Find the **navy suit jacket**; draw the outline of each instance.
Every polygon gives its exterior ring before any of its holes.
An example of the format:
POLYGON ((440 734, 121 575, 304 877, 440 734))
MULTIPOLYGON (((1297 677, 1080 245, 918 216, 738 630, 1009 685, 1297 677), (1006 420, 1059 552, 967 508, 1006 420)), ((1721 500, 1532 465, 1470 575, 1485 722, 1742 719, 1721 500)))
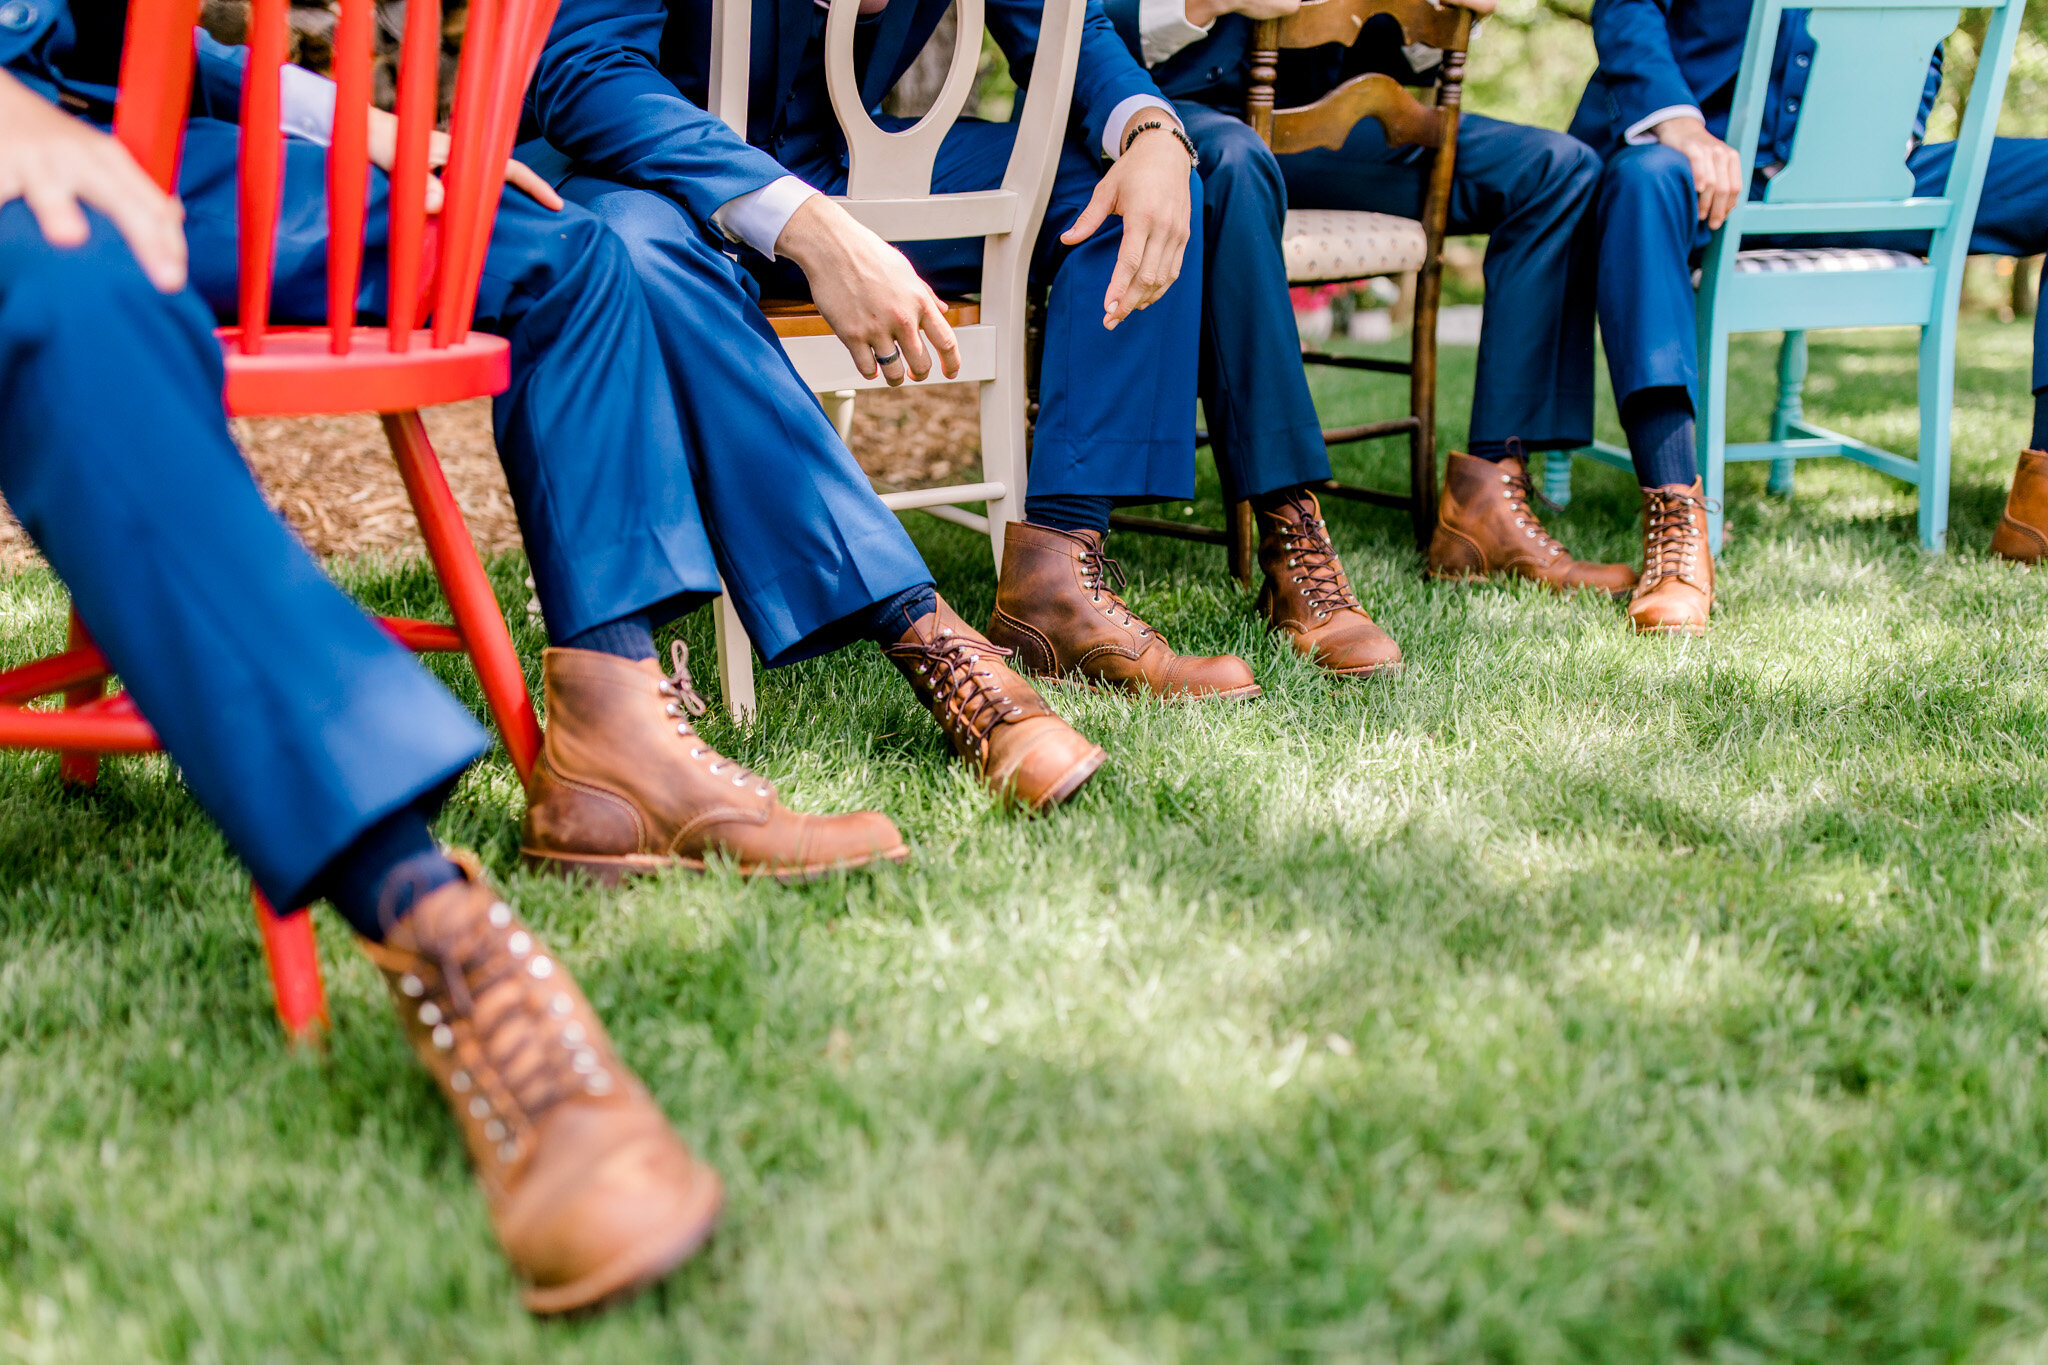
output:
MULTIPOLYGON (((1276 80, 1276 106, 1284 108, 1310 103, 1353 75, 1376 72, 1392 75, 1406 83, 1425 83, 1425 77, 1413 70, 1404 53, 1399 25, 1388 15, 1375 16, 1349 48, 1336 46, 1282 52, 1276 80)), ((1170 98, 1197 102, 1241 114, 1246 94, 1254 21, 1232 12, 1218 17, 1208 36, 1188 46, 1151 69, 1151 77, 1170 98)), ((1103 0, 1106 13, 1134 59, 1142 60, 1139 0, 1103 0)))
MULTIPOLYGON (((820 77, 805 55, 822 28, 814 0, 754 0, 747 137, 744 142, 707 110, 713 0, 564 0, 528 96, 529 129, 581 167, 612 180, 664 193, 706 221, 717 208, 786 174, 844 158, 846 151, 820 77)), ((1089 1, 1073 99, 1075 118, 1088 145, 1099 148, 1107 117, 1122 99, 1159 90, 1124 47, 1096 0, 1089 1)), ((881 14, 863 22, 855 45, 866 103, 873 110, 915 60, 952 0, 893 0, 881 14)), ((986 18, 1020 88, 1027 83, 1039 36, 1039 0, 987 0, 986 18)))
MULTIPOLYGON (((71 0, 15 0, 0 6, 0 66, 54 102, 101 124, 111 121, 126 14, 126 3, 76 3, 71 0)), ((245 49, 226 47, 196 29, 197 60, 191 113, 237 122, 245 49)))
MULTIPOLYGON (((1725 139, 1751 11, 1750 0, 1596 0, 1592 20, 1599 64, 1571 124, 1570 132, 1606 157, 1622 146, 1627 130, 1649 115, 1674 106, 1697 106, 1711 132, 1725 139)), ((1757 165, 1767 166, 1787 161, 1816 46, 1807 29, 1807 10, 1786 10, 1781 18, 1758 146, 1757 165)), ((1941 49, 1936 47, 1913 136, 1918 142, 1941 81, 1941 49)))

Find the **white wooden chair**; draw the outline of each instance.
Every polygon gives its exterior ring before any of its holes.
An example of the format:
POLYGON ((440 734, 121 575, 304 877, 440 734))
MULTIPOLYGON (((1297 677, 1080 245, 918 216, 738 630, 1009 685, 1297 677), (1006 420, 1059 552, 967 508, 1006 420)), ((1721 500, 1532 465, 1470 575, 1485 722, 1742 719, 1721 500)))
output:
MULTIPOLYGON (((829 98, 849 147, 849 181, 841 206, 890 242, 985 236, 986 248, 978 302, 946 302, 961 354, 960 381, 979 384, 982 482, 881 494, 891 510, 920 510, 987 534, 999 569, 1004 526, 1022 515, 1025 492, 1027 275, 1066 133, 1086 0, 1047 0, 1038 49, 1014 148, 999 189, 935 194, 930 185, 939 145, 965 106, 977 68, 984 25, 983 0, 957 0, 957 41, 948 74, 932 109, 911 128, 891 133, 878 126, 863 107, 853 54, 859 0, 832 0, 825 36, 829 98), (966 511, 962 503, 984 503, 986 515, 966 511)), ((817 393, 844 440, 856 391, 884 386, 885 380, 865 380, 814 308, 805 305, 771 309, 770 320, 801 377, 817 393)), ((744 135, 748 99, 752 0, 722 0, 714 12, 710 88, 711 111, 744 135)), ((718 666, 726 705, 737 719, 754 710, 751 645, 727 596, 716 605, 718 666)))

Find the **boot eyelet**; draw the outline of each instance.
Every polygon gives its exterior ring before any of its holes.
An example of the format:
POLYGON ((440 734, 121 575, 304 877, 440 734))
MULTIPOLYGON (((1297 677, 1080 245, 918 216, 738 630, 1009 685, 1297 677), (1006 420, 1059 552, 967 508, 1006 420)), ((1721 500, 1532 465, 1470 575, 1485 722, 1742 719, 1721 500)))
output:
POLYGON ((666 705, 664 709, 666 715, 672 718, 679 717, 681 714, 680 706, 676 703, 672 702, 666 705))
POLYGON ((493 1118, 485 1126, 485 1134, 488 1140, 495 1142, 501 1142, 508 1136, 508 1131, 502 1121, 493 1118))
POLYGON ((565 1017, 572 1013, 573 1004, 569 996, 565 993, 557 993, 550 1002, 550 1011, 558 1017, 565 1017))
POLYGON ((715 775, 719 774, 726 765, 725 760, 721 760, 711 763, 707 770, 710 774, 715 775))
POLYGON ((710 751, 702 747, 695 747, 690 752, 690 757, 694 760, 700 760, 710 751))
POLYGON ((438 1050, 447 1051, 452 1049, 454 1040, 452 1029, 445 1023, 434 1027, 432 1034, 432 1042, 438 1050))
POLYGON ((771 790, 767 785, 763 785, 756 788, 756 794, 764 798, 772 795, 771 790))
POLYGON ((469 1101, 468 1110, 472 1117, 482 1119, 490 1115, 491 1107, 487 1099, 482 1096, 476 1096, 469 1101))
POLYGON ((514 933, 509 939, 507 945, 509 951, 516 957, 525 957, 532 949, 533 945, 531 935, 522 930, 514 933))
POLYGON ((533 959, 529 966, 530 974, 537 979, 544 979, 553 973, 553 964, 550 959, 545 956, 538 956, 533 959))
POLYGON ((676 733, 680 736, 687 736, 692 732, 688 724, 678 724, 676 728, 676 733))
POLYGON ((507 1141, 498 1147, 498 1156, 501 1161, 508 1164, 516 1160, 519 1154, 519 1148, 516 1142, 507 1141))
POLYGON ((418 1012, 420 1022, 430 1027, 442 1023, 442 1012, 436 1004, 430 1001, 421 1005, 418 1012))
POLYGON ((418 976, 411 974, 405 974, 400 981, 400 989, 403 994, 412 998, 419 998, 424 992, 424 984, 418 976))
POLYGON ((573 1021, 563 1027, 561 1036, 565 1045, 573 1047, 582 1043, 585 1037, 585 1031, 580 1023, 573 1021))
POLYGON ((584 1049, 576 1054, 572 1062, 572 1069, 581 1074, 591 1074, 597 1069, 598 1061, 595 1051, 591 1049, 584 1049))
POLYGON ((449 1080, 450 1088, 459 1093, 465 1093, 471 1088, 472 1080, 469 1074, 464 1070, 458 1069, 451 1073, 449 1080))
POLYGON ((505 902, 499 901, 492 905, 488 913, 489 923, 494 927, 503 929, 512 921, 512 910, 505 902))
POLYGON ((585 1082, 585 1088, 591 1095, 604 1095, 612 1089, 612 1081, 607 1071, 599 1070, 590 1075, 585 1082))
POLYGON ((746 779, 743 777, 735 777, 732 781, 732 785, 743 788, 746 784, 746 779))

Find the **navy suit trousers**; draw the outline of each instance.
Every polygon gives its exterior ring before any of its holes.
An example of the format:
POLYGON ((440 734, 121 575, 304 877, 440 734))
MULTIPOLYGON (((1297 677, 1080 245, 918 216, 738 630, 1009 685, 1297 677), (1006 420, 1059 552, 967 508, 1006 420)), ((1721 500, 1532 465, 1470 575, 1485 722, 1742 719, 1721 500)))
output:
POLYGON ((753 298, 745 275, 681 206, 660 194, 577 172, 559 185, 564 197, 588 210, 623 243, 640 290, 650 305, 659 352, 682 425, 689 470, 720 565, 750 637, 770 664, 788 663, 835 648, 851 634, 845 618, 932 577, 896 515, 888 510, 795 371, 753 298))
MULTIPOLYGON (((1141 502, 1192 497, 1197 354, 1203 257, 1201 183, 1190 175, 1195 215, 1178 283, 1150 307, 1126 318, 1113 332, 1103 328, 1103 301, 1122 242, 1122 220, 1112 217, 1082 244, 1069 249, 1057 240, 1084 210, 1101 176, 1096 161, 1070 139, 1062 152, 1033 263, 1033 277, 1047 286, 1047 311, 1028 487, 1033 494, 1085 494, 1141 502)), ((1016 136, 1015 124, 962 119, 950 129, 935 161, 934 192, 983 190, 1000 186, 1016 136)), ((983 238, 901 243, 901 248, 936 291, 947 297, 980 290, 983 238)), ((804 292, 801 273, 790 263, 750 256, 772 293, 804 292)), ((843 165, 792 166, 791 171, 826 193, 843 194, 847 177, 843 165)))
POLYGON ((229 436, 221 407, 222 363, 208 308, 193 290, 165 297, 148 282, 112 226, 95 215, 89 243, 71 250, 47 246, 23 203, 0 205, 0 490, 68 589, 83 619, 195 794, 274 905, 295 906, 319 870, 377 819, 445 788, 485 747, 485 736, 466 710, 335 587, 265 503, 229 436))
MULTIPOLYGON (((1607 161, 1599 188, 1598 314, 1617 402, 1647 387, 1684 387, 1696 391, 1698 372, 1693 288, 1689 274, 1712 237, 1699 219, 1692 173, 1684 155, 1658 144, 1621 147, 1607 161)), ((2048 139, 1995 139, 1969 244, 1971 252, 2023 256, 2048 250, 2048 139)), ((1928 231, 1746 238, 1745 247, 1865 246, 1920 253, 1928 249, 1928 231)), ((1908 159, 1921 195, 1939 195, 1945 190, 1955 144, 1935 142, 1916 149, 1908 159)), ((2048 314, 2037 310, 2032 388, 2048 387, 2048 314)))
MULTIPOLYGON (((1451 234, 1485 233, 1489 238, 1484 263, 1486 300, 1469 434, 1472 441, 1519 440, 1528 449, 1576 448, 1591 441, 1593 401, 1592 254, 1580 235, 1600 180, 1600 160, 1587 146, 1565 134, 1469 114, 1461 118, 1448 219, 1451 234)), ((1280 158, 1289 202, 1294 208, 1372 211, 1420 219, 1434 153, 1418 146, 1389 146, 1377 120, 1365 119, 1354 127, 1343 149, 1312 149, 1280 158)))
MULTIPOLYGON (((717 592, 717 572, 653 325, 624 248, 594 217, 576 208, 552 213, 518 192, 507 191, 496 219, 475 313, 478 328, 509 339, 513 382, 494 407, 497 442, 550 632, 557 639, 650 607, 676 611, 717 592)), ((196 118, 188 123, 180 185, 196 288, 226 321, 237 307, 236 128, 225 122, 196 118)), ((289 140, 274 279, 273 316, 279 320, 324 321, 327 226, 324 148, 289 140)), ((373 172, 360 304, 368 316, 381 318, 386 295, 386 178, 373 172)))

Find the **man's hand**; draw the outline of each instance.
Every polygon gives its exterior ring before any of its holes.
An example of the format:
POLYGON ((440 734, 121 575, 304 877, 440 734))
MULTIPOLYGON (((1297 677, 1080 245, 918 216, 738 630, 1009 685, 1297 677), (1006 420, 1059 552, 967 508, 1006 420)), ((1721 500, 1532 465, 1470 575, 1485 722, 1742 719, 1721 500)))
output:
MULTIPOLYGON (((1112 213, 1123 218, 1122 246, 1104 300, 1104 327, 1113 330, 1124 318, 1158 300, 1179 276, 1185 247, 1190 235, 1191 202, 1188 185, 1191 162, 1182 144, 1163 127, 1140 134, 1103 176, 1085 210, 1059 240, 1071 247, 1089 238, 1112 213)), ((1132 115, 1132 125, 1153 120, 1167 122, 1165 111, 1150 106, 1132 115)))
MULTIPOLYGON (((395 166, 399 121, 394 114, 372 106, 368 109, 367 142, 370 161, 389 174, 395 166)), ((550 210, 560 211, 565 204, 553 187, 523 163, 515 159, 507 161, 505 180, 550 210)), ((429 136, 428 162, 435 171, 445 167, 450 153, 450 139, 447 133, 435 129, 429 136)), ((426 211, 431 214, 439 212, 443 204, 444 189, 438 176, 430 175, 426 193, 426 211)))
POLYGON ((893 387, 909 378, 922 381, 931 373, 933 363, 919 332, 929 339, 946 379, 959 375, 959 347, 939 301, 903 255, 824 195, 812 195, 789 218, 774 246, 778 255, 788 256, 804 271, 820 314, 847 348, 861 374, 870 380, 879 373, 893 387))
POLYGON ((183 289, 188 268, 180 202, 157 187, 116 139, 66 114, 5 72, 0 70, 0 175, 0 205, 20 197, 33 213, 43 237, 54 247, 77 247, 87 242, 91 228, 82 206, 91 206, 112 220, 152 283, 165 294, 183 289))
POLYGON ((1661 144, 1686 155, 1692 169, 1697 193, 1698 219, 1706 222, 1711 229, 1718 229, 1741 197, 1741 159, 1736 150, 1709 132, 1701 120, 1688 115, 1668 119, 1654 126, 1651 131, 1661 144))

